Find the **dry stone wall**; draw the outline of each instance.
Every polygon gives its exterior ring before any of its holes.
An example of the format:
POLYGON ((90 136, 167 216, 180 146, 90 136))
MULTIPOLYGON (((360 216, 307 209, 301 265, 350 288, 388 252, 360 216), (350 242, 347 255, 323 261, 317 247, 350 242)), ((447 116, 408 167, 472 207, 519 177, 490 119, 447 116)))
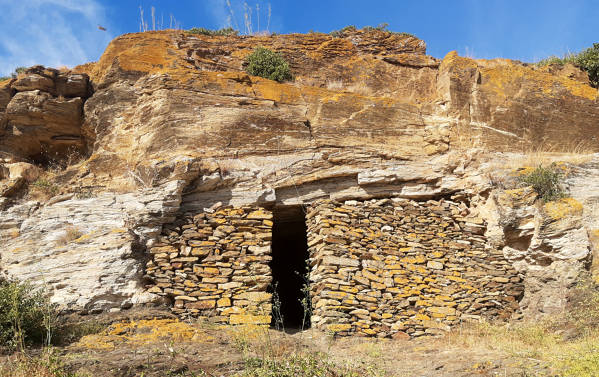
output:
POLYGON ((162 234, 150 250, 152 258, 146 265, 146 276, 154 283, 148 286, 150 292, 171 298, 173 302, 173 312, 183 317, 209 317, 212 321, 234 324, 248 323, 267 324, 271 323, 271 294, 266 292, 272 278, 269 263, 271 259, 270 250, 272 231, 272 213, 263 209, 251 207, 224 207, 198 214, 181 214, 174 223, 164 226, 162 234))
MULTIPOLYGON (((414 201, 402 199, 336 202, 329 200, 317 201, 306 210, 313 326, 343 335, 410 337, 443 332, 463 320, 486 318, 508 319, 518 309, 523 290, 522 279, 501 252, 489 246, 484 236, 486 226, 480 219, 466 217, 466 206, 447 200, 414 201)), ((233 324, 251 323, 268 325, 271 321, 272 297, 269 288, 273 278, 270 267, 273 213, 262 208, 248 206, 240 208, 224 207, 198 214, 188 213, 179 216, 174 223, 164 226, 162 234, 150 250, 152 258, 147 264, 146 276, 154 282, 148 286, 150 292, 171 298, 174 312, 183 317, 206 317, 217 322, 233 324)))
POLYGON ((484 236, 485 226, 480 220, 461 218, 464 209, 459 204, 444 200, 420 202, 398 199, 386 199, 363 202, 349 201, 338 203, 329 200, 316 202, 307 211, 308 241, 312 270, 310 278, 313 309, 312 324, 316 327, 344 335, 387 336, 403 337, 439 333, 465 319, 492 318, 507 318, 518 309, 518 301, 523 291, 521 277, 499 251, 488 247, 484 236))

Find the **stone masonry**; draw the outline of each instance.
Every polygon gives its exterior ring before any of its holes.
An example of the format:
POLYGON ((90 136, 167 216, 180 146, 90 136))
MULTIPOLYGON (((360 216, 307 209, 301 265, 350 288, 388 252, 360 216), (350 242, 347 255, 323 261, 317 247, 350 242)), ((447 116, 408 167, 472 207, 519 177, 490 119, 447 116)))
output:
MULTIPOLYGON (((416 201, 401 199, 337 202, 329 200, 317 201, 307 208, 306 217, 307 224, 313 327, 343 335, 411 337, 439 333, 464 320, 487 318, 508 319, 518 308, 518 302, 523 292, 521 278, 501 252, 488 246, 484 234, 486 226, 480 219, 463 217, 465 205, 447 200, 416 201)), ((173 224, 166 225, 159 240, 150 250, 153 258, 147 264, 146 276, 154 282, 148 291, 173 299, 173 312, 183 317, 205 317, 217 322, 233 324, 250 323, 268 325, 271 321, 272 299, 269 286, 273 280, 270 267, 273 213, 265 209, 247 206, 242 208, 223 207, 197 214, 189 213, 179 216, 173 224)))
POLYGON ((208 317, 213 321, 234 324, 246 323, 269 324, 271 320, 271 294, 266 291, 272 280, 269 264, 271 259, 270 250, 272 224, 272 213, 261 209, 250 207, 235 208, 223 207, 216 210, 198 214, 186 214, 179 216, 174 223, 165 226, 159 240, 150 250, 153 258, 147 263, 146 274, 153 283, 149 288, 150 292, 174 299, 172 311, 183 317, 208 317))
POLYGON ((494 318, 507 319, 518 307, 518 300, 523 291, 521 280, 516 271, 499 251, 487 247, 484 235, 485 227, 480 220, 460 217, 463 210, 459 204, 447 200, 419 202, 400 199, 384 199, 365 202, 347 201, 343 204, 328 200, 317 202, 308 208, 307 218, 311 271, 311 291, 313 307, 312 325, 316 327, 345 335, 354 334, 377 337, 436 334, 465 319, 494 318))

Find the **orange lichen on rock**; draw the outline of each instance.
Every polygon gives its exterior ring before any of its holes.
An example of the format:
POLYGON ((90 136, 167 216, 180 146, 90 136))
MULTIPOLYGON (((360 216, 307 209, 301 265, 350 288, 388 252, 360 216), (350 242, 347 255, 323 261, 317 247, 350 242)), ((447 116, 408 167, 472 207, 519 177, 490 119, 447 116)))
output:
POLYGON ((159 341, 168 342, 184 342, 188 341, 201 342, 211 342, 214 338, 206 334, 198 328, 177 319, 152 319, 127 322, 128 321, 115 323, 101 333, 84 336, 77 344, 80 347, 92 349, 112 349, 119 345, 125 344, 130 345, 137 346, 154 343, 159 341))
POLYGON ((454 75, 457 75, 458 70, 464 70, 469 69, 478 68, 478 66, 474 60, 469 58, 464 57, 460 57, 456 51, 451 51, 444 57, 439 67, 440 70, 443 71, 449 69, 453 71, 454 75))
POLYGON ((94 65, 91 77, 93 81, 100 82, 104 79, 106 75, 115 65, 122 70, 127 71, 147 73, 167 73, 181 69, 181 63, 185 61, 181 58, 180 53, 175 44, 175 37, 180 32, 170 31, 155 31, 151 32, 126 34, 119 37, 112 41, 109 45, 99 61, 94 65))
POLYGON ((541 94, 548 96, 558 96, 563 88, 573 95, 591 100, 597 99, 597 90, 589 86, 568 78, 557 76, 530 68, 519 63, 503 59, 495 59, 500 63, 490 67, 480 67, 483 85, 488 85, 497 94, 501 96, 508 96, 511 91, 519 90, 522 85, 524 80, 541 94))

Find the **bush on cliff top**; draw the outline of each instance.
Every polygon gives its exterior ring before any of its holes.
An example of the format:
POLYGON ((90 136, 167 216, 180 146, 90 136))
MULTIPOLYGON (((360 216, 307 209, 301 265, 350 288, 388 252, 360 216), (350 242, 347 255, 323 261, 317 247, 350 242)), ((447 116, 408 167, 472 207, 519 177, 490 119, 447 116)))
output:
POLYGON ((0 81, 2 81, 16 78, 18 75, 18 74, 22 73, 27 69, 24 67, 17 67, 10 76, 4 76, 0 77, 0 81))
POLYGON ((246 61, 246 72, 251 75, 258 76, 280 82, 291 80, 293 77, 290 70, 289 64, 277 53, 262 47, 258 47, 248 57, 246 61))
MULTIPOLYGON (((395 35, 410 37, 416 37, 412 34, 403 32, 395 32, 388 29, 388 23, 381 23, 377 27, 369 26, 365 26, 362 30, 366 32, 377 31, 383 32, 395 35)), ((332 31, 328 34, 335 38, 339 38, 343 37, 345 33, 353 33, 358 30, 355 25, 350 25, 341 29, 332 31)))
POLYGON ((563 65, 567 63, 570 63, 587 72, 592 86, 595 87, 599 87, 599 43, 594 43, 593 46, 576 54, 568 54, 561 58, 556 56, 552 56, 537 62, 537 65, 541 66, 553 64, 563 65))
POLYGON ((208 29, 201 27, 199 28, 195 27, 190 29, 186 32, 193 34, 197 34, 213 36, 237 36, 239 33, 239 31, 232 28, 231 27, 223 28, 215 30, 208 29))

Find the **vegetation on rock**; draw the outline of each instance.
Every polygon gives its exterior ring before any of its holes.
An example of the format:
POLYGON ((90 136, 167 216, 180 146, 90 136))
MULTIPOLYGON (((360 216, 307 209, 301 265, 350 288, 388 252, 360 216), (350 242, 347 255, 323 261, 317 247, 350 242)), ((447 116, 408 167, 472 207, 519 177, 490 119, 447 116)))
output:
POLYGON ((537 65, 542 66, 555 64, 558 65, 562 65, 570 63, 587 72, 588 73, 590 82, 593 87, 599 87, 599 43, 594 43, 593 46, 575 54, 567 54, 562 58, 555 56, 551 56, 538 62, 537 65))
POLYGON ((230 27, 214 30, 201 27, 199 28, 195 27, 190 29, 187 32, 191 34, 197 34, 213 36, 235 36, 239 35, 239 31, 234 29, 230 27))
MULTIPOLYGON (((385 32, 391 34, 405 36, 410 37, 414 37, 414 35, 409 33, 401 32, 395 32, 388 29, 388 23, 382 23, 375 27, 371 26, 365 26, 362 30, 367 32, 374 31, 378 31, 385 32)), ((328 34, 336 38, 340 38, 344 36, 345 33, 349 33, 356 32, 358 29, 353 25, 349 25, 339 30, 334 30, 328 34)))
POLYGON ((27 69, 24 67, 17 67, 13 72, 10 76, 2 76, 0 77, 0 81, 2 81, 16 78, 18 75, 18 74, 22 73, 27 69))
POLYGON ((251 55, 249 55, 246 61, 246 72, 251 75, 257 76, 281 82, 293 79, 289 65, 281 55, 273 51, 263 47, 257 47, 251 55))
POLYGON ((552 163, 549 167, 539 166, 533 170, 519 177, 518 179, 521 183, 532 187, 537 193, 542 200, 546 202, 558 199, 564 197, 564 192, 561 183, 562 183, 563 173, 559 171, 556 164, 552 163))

